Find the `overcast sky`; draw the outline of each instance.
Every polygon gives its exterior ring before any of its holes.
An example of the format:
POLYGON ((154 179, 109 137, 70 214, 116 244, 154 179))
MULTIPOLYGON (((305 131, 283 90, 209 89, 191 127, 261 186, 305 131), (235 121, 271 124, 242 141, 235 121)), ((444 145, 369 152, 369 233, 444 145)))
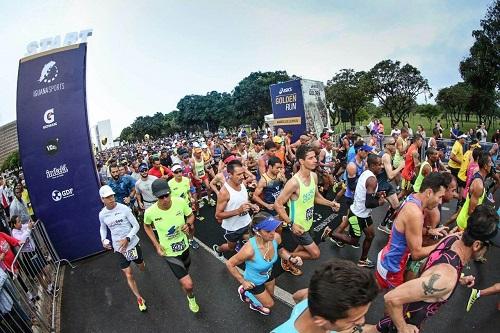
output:
POLYGON ((0 102, 0 125, 15 119, 16 82, 19 59, 26 55, 26 45, 32 41, 91 28, 94 35, 88 39, 87 90, 89 120, 91 125, 100 120, 110 119, 115 137, 138 116, 174 110, 179 99, 188 94, 204 94, 213 90, 230 92, 239 81, 253 71, 286 70, 289 75, 295 74, 304 78, 326 81, 339 69, 368 70, 379 61, 389 58, 416 66, 428 80, 435 95, 440 88, 454 84, 460 80, 458 64, 467 54, 473 42, 471 31, 478 28, 490 2, 485 0, 371 1, 134 1, 127 0, 114 1, 1 1, 0 102))

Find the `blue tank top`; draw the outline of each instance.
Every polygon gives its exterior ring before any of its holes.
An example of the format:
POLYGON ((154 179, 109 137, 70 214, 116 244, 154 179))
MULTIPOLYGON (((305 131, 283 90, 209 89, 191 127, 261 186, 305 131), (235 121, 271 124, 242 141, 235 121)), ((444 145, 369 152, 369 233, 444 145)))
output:
POLYGON ((262 191, 263 195, 263 201, 269 204, 273 204, 281 192, 284 186, 284 184, 282 180, 278 179, 273 179, 268 176, 264 173, 263 177, 266 181, 266 185, 263 189, 262 191))
POLYGON ((254 259, 246 261, 245 264, 244 279, 253 283, 257 286, 263 284, 270 278, 273 265, 277 260, 278 256, 278 245, 275 239, 272 243, 273 244, 274 254, 270 262, 265 260, 261 252, 258 247, 255 237, 251 237, 249 241, 254 251, 254 259))
MULTIPOLYGON (((357 164, 355 158, 352 162, 356 165, 356 176, 354 180, 350 180, 357 182, 357 180, 359 177, 363 172, 365 168, 365 161, 362 161, 361 165, 359 165, 357 164)), ((354 194, 354 192, 350 190, 349 186, 347 186, 345 194, 345 196, 349 198, 353 198, 354 194)), ((349 181, 348 178, 347 171, 345 171, 345 178, 348 182, 349 181)))

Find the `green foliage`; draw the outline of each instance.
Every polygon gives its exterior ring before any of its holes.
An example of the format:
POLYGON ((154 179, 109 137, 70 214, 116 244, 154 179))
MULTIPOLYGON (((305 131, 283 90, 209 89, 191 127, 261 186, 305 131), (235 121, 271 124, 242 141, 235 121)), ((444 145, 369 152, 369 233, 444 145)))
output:
POLYGON ((460 82, 452 86, 440 89, 437 95, 435 100, 438 106, 440 106, 445 113, 445 115, 451 118, 455 122, 459 121, 461 114, 469 114, 469 110, 468 107, 470 103, 472 92, 472 88, 468 83, 460 82))
POLYGON ((1 171, 9 170, 13 170, 20 167, 21 163, 20 158, 19 151, 16 150, 7 156, 1 167, 1 171))
POLYGON ((356 121, 362 121, 368 119, 369 115, 365 112, 359 115, 358 114, 363 107, 373 100, 373 95, 370 90, 366 73, 362 71, 357 72, 352 69, 343 69, 334 75, 332 79, 328 81, 325 90, 326 99, 331 118, 337 119, 334 123, 335 126, 340 120, 340 114, 343 112, 347 114, 350 120, 352 126, 354 126, 356 121))
POLYGON ((416 114, 418 114, 428 119, 429 123, 432 123, 434 119, 438 118, 441 114, 442 110, 439 106, 430 104, 420 104, 422 105, 417 105, 414 110, 416 114))
POLYGON ((416 98, 421 94, 432 96, 428 82, 421 74, 418 69, 409 64, 402 66, 399 61, 385 60, 375 65, 368 73, 370 80, 370 90, 378 100, 382 109, 391 118, 391 127, 395 126, 406 119, 414 106, 416 105, 416 98))
POLYGON ((262 126, 264 122, 264 116, 268 114, 272 113, 272 106, 269 88, 269 85, 290 80, 286 71, 276 71, 274 72, 254 72, 239 82, 235 88, 232 95, 234 104, 234 109, 235 113, 230 116, 233 118, 237 118, 240 123, 246 123, 254 127, 262 126))

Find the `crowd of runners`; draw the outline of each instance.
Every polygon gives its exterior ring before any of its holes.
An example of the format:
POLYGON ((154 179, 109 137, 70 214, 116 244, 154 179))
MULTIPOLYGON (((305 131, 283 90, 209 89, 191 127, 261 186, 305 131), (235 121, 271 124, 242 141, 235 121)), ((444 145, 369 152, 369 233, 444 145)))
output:
POLYGON ((360 135, 350 131, 334 136, 333 131, 326 129, 320 135, 305 133, 294 143, 292 133, 284 131, 205 135, 178 135, 109 149, 95 155, 102 185, 100 193, 104 206, 99 215, 101 239, 105 248, 113 250, 141 311, 148 309, 134 278, 131 261, 144 271, 145 263, 137 234, 142 225, 151 243, 178 280, 186 296, 189 309, 194 313, 201 311, 194 294, 195 283, 189 273, 191 250, 200 248, 194 237, 196 223, 205 219, 203 205, 215 206, 215 227, 224 235, 225 243, 212 246, 215 255, 228 258, 226 264, 228 272, 240 285, 236 294, 250 309, 269 316, 274 304, 275 273, 274 264, 279 260, 284 271, 296 276, 301 275, 303 261, 317 259, 322 255, 312 230, 315 205, 322 205, 344 214, 324 228, 321 238, 339 247, 350 246, 360 248, 359 260, 355 262, 335 258, 316 269, 307 289, 297 291, 293 296, 296 304, 288 321, 272 332, 418 332, 421 324, 451 298, 458 283, 472 288, 468 304, 463 307, 468 311, 479 298, 500 292, 500 283, 483 290, 474 289, 475 277, 461 273, 464 267, 471 259, 488 265, 486 254, 490 245, 500 247, 499 219, 492 198, 500 183, 498 175, 499 135, 491 149, 485 150, 476 139, 466 142, 467 135, 458 136, 452 148, 449 163, 442 163, 445 153, 437 133, 427 141, 418 133, 410 136, 408 129, 402 128, 399 133, 380 139, 364 141, 360 135), (380 292, 384 293, 385 313, 380 313, 380 321, 374 325, 367 324, 364 319, 372 301, 380 292), (373 261, 367 257, 374 237, 387 237, 387 243, 373 261), (453 216, 445 221, 441 216, 442 205, 453 200, 457 202, 453 216), (372 209, 383 206, 387 211, 382 221, 372 221, 372 209), (295 247, 286 249, 281 236, 285 232, 291 234, 295 247), (112 241, 106 237, 109 229, 112 241))

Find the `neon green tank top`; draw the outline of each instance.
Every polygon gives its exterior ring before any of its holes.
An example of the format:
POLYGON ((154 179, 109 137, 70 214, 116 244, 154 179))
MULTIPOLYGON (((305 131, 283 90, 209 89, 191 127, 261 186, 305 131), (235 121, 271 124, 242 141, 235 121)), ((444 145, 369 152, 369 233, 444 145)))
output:
MULTIPOLYGON (((469 209, 470 199, 470 194, 468 193, 464 204, 461 209, 459 214, 456 220, 457 224, 457 225, 460 229, 461 230, 465 230, 467 226, 467 222, 469 217, 469 212, 468 214, 469 209)), ((484 188, 481 196, 478 201, 478 205, 482 204, 486 195, 486 192, 484 188)))
POLYGON ((428 161, 424 161, 421 166, 419 172, 419 173, 415 181, 415 183, 413 187, 414 188, 414 192, 419 192, 423 179, 425 178, 422 173, 424 166, 429 165, 430 165, 428 161))
POLYGON ((315 193, 316 189, 316 185, 314 179, 311 174, 310 179, 310 183, 307 187, 302 181, 297 173, 294 177, 295 177, 299 184, 299 195, 297 200, 289 200, 288 205, 290 209, 290 216, 292 223, 295 223, 302 227, 305 231, 309 231, 312 225, 313 220, 314 206, 315 193))
POLYGON ((203 158, 199 163, 194 157, 194 161, 196 176, 199 178, 203 177, 205 174, 205 164, 203 158))
POLYGON ((170 187, 172 196, 176 197, 180 197, 184 199, 189 205, 190 201, 189 198, 190 184, 189 179, 183 176, 181 182, 176 181, 175 177, 168 181, 168 183, 170 187))

